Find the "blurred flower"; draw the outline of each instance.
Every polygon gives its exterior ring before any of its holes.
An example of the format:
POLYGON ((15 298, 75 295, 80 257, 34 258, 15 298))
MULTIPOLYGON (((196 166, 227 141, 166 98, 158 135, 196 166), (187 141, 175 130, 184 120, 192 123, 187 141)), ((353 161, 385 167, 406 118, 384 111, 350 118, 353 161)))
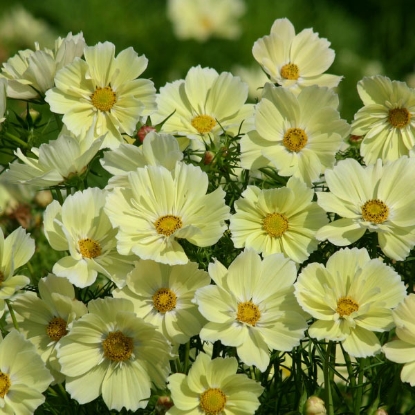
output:
POLYGON ((273 83, 277 83, 285 88, 289 88, 293 93, 298 94, 304 87, 313 85, 324 86, 331 88, 336 87, 340 82, 342 77, 323 73, 330 67, 334 60, 335 54, 333 50, 329 48, 330 44, 326 39, 318 37, 318 33, 314 33, 311 28, 305 29, 296 35, 294 26, 287 18, 275 20, 272 26, 270 35, 266 36, 257 40, 254 44, 252 52, 254 57, 268 75, 273 83))
POLYGON ((150 259, 159 262, 172 265, 188 263, 188 258, 183 248, 176 239, 184 239, 197 246, 203 247, 215 244, 221 237, 226 228, 225 220, 229 218, 229 208, 224 201, 225 193, 220 187, 206 195, 208 187, 208 176, 199 167, 177 162, 175 170, 171 172, 162 166, 146 166, 128 174, 129 186, 125 188, 116 188, 107 196, 106 211, 114 227, 119 227, 117 249, 123 255, 135 254, 143 259, 150 259))
POLYGON ((153 124, 158 124, 167 119, 161 126, 161 131, 177 135, 184 136, 196 141, 195 145, 206 143, 218 141, 218 137, 225 133, 235 136, 240 131, 246 131, 252 128, 253 104, 245 104, 248 93, 248 86, 238 78, 227 72, 219 74, 213 69, 197 66, 190 69, 184 80, 179 80, 160 88, 160 93, 157 98, 158 111, 152 118, 153 124))
POLYGON ((255 122, 256 130, 247 133, 241 140, 241 164, 244 169, 257 169, 269 164, 276 168, 281 176, 294 176, 306 182, 309 186, 314 182, 320 180, 320 175, 327 169, 334 165, 336 152, 341 148, 344 139, 350 131, 350 127, 345 120, 341 119, 338 110, 339 101, 337 96, 331 89, 312 86, 304 88, 298 96, 294 95, 290 90, 274 86, 268 83, 265 87, 261 101, 256 105, 255 122))
POLYGON ((327 413, 324 402, 322 399, 317 396, 310 396, 307 400, 305 404, 304 411, 304 415, 324 415, 327 413))
POLYGON ((385 344, 382 349, 387 359, 400 364, 404 364, 401 373, 401 378, 402 382, 408 382, 411 386, 415 386, 415 325, 414 321, 415 309, 415 294, 411 293, 400 303, 392 313, 394 321, 396 325, 396 334, 398 339, 385 344))
POLYGON ((215 37, 229 39, 234 39, 238 38, 241 32, 237 19, 245 13, 245 3, 241 0, 168 0, 167 7, 167 13, 168 17, 172 23, 174 32, 177 38, 182 39, 195 39, 200 42, 204 42, 211 37, 215 37))
POLYGON ((126 256, 118 253, 116 247, 117 242, 116 238, 117 230, 112 228, 111 224, 103 209, 107 192, 97 188, 89 188, 83 191, 79 191, 67 197, 61 206, 57 201, 52 202, 45 210, 44 219, 44 229, 46 237, 52 248, 58 251, 69 251, 70 255, 61 258, 53 267, 53 273, 60 277, 65 277, 74 285, 81 288, 89 286, 95 282, 99 272, 113 281, 120 287, 124 286, 127 274, 132 270, 135 256, 126 256))
POLYGON ((269 350, 290 351, 293 347, 297 346, 304 335, 307 325, 304 315, 295 299, 293 286, 297 273, 295 263, 286 258, 281 254, 269 255, 263 259, 252 250, 244 250, 231 264, 228 270, 217 260, 209 265, 209 274, 216 285, 211 285, 196 290, 195 300, 202 315, 209 321, 202 329, 200 333, 200 339, 212 342, 219 340, 226 346, 236 347, 237 354, 241 361, 248 365, 255 365, 262 373, 266 370, 270 361, 269 350))
POLYGON ((36 408, 43 404, 45 400, 43 393, 48 387, 53 378, 45 367, 45 364, 37 353, 34 346, 28 341, 16 330, 12 330, 0 343, 0 384, 1 412, 5 414, 33 414, 36 408))
POLYGON ((413 185, 415 174, 415 159, 403 157, 395 161, 384 163, 378 158, 376 164, 365 167, 353 159, 342 160, 331 170, 326 170, 325 177, 330 192, 317 192, 318 204, 328 212, 333 212, 342 217, 319 229, 315 237, 320 240, 328 240, 339 247, 349 245, 362 237, 367 230, 378 234, 378 242, 383 253, 391 259, 404 260, 415 243, 415 217, 412 212, 415 204, 415 189, 413 185))
POLYGON ((137 316, 152 324, 173 344, 184 344, 193 336, 198 335, 202 326, 205 321, 199 312, 196 305, 192 303, 196 289, 210 284, 210 279, 207 272, 198 269, 198 264, 193 262, 182 265, 171 266, 148 260, 142 260, 135 263, 135 267, 128 276, 126 286, 122 289, 117 289, 112 292, 114 297, 129 299, 134 305, 134 310, 137 316))
POLYGON ((159 134, 153 131, 148 133, 141 147, 139 147, 129 144, 122 143, 118 148, 104 152, 104 157, 100 160, 102 167, 115 177, 109 179, 106 189, 129 186, 128 177, 128 173, 146 165, 162 166, 173 172, 175 168, 176 162, 182 160, 183 154, 179 149, 178 141, 174 136, 167 134, 159 134))
POLYGON ((33 255, 35 250, 35 242, 25 230, 20 227, 14 231, 5 238, 2 230, 0 227, 0 318, 5 310, 5 300, 13 297, 18 290, 30 283, 30 279, 23 275, 15 275, 16 270, 27 263, 33 255))
POLYGON ((30 47, 37 41, 41 44, 53 44, 53 42, 56 37, 49 25, 43 20, 35 17, 20 4, 16 4, 7 10, 2 10, 2 16, 0 20, 0 37, 2 46, 6 45, 11 50, 15 50, 30 47))
POLYGON ((9 168, 3 175, 4 181, 15 184, 24 184, 39 187, 48 187, 66 183, 82 176, 86 171, 89 163, 96 155, 105 137, 101 137, 95 140, 91 130, 84 139, 80 140, 76 138, 70 133, 61 133, 56 140, 53 140, 48 143, 41 144, 39 148, 32 147, 31 151, 35 157, 26 157, 19 147, 14 153, 23 163, 16 162, 10 163, 9 168))
POLYGON ((242 80, 248 84, 248 95, 251 100, 258 101, 261 99, 263 92, 263 87, 269 80, 263 70, 257 66, 246 67, 240 66, 235 66, 233 72, 235 75, 239 76, 242 80))
POLYGON ((368 357, 380 352, 381 346, 378 337, 372 332, 382 332, 387 331, 394 327, 391 309, 395 307, 402 301, 406 294, 405 286, 400 277, 392 268, 386 265, 379 259, 371 259, 366 249, 346 248, 333 253, 328 260, 326 266, 319 263, 311 263, 303 269, 294 285, 296 298, 303 309, 317 320, 309 327, 309 335, 318 340, 340 341, 346 352, 355 357, 368 357))
POLYGON ((243 374, 237 374, 238 362, 235 357, 218 357, 212 360, 207 354, 200 353, 191 367, 187 376, 181 373, 176 373, 169 376, 168 385, 174 405, 166 414, 170 415, 203 414, 203 415, 222 414, 253 415, 261 403, 258 400, 264 389, 259 383, 243 374))
POLYGON ((75 299, 75 292, 73 286, 66 280, 49 273, 47 277, 40 279, 38 286, 40 298, 33 292, 28 291, 23 294, 19 295, 13 300, 12 305, 14 311, 18 322, 19 328, 25 335, 35 346, 38 353, 54 377, 56 383, 60 383, 64 381, 64 377, 60 372, 60 366, 57 358, 56 347, 61 338, 65 336, 72 322, 87 312, 87 308, 82 302, 75 299))
POLYGON ((316 250, 319 242, 315 238, 315 232, 328 223, 327 213, 313 201, 314 191, 306 186, 302 181, 292 177, 287 183, 286 187, 275 189, 261 189, 255 186, 248 186, 240 199, 235 202, 236 213, 231 216, 230 223, 231 238, 236 248, 253 248, 257 253, 261 253, 265 256, 275 253, 282 253, 287 257, 298 263, 302 263, 309 257, 310 253, 316 250))
POLYGON ((82 32, 74 36, 70 32, 65 39, 59 37, 55 42, 55 47, 53 51, 48 49, 40 50, 37 43, 35 52, 28 49, 19 51, 16 55, 10 58, 3 66, 0 76, 4 77, 8 80, 7 95, 12 98, 26 100, 42 100, 46 91, 54 86, 54 79, 57 72, 78 57, 82 56, 85 44, 82 32))
POLYGON ((67 335, 62 338, 58 350, 58 356, 63 372, 66 376, 66 389, 70 394, 72 398, 83 404, 90 402, 101 395, 108 408, 120 411, 124 407, 128 410, 134 411, 147 406, 153 384, 160 389, 164 389, 166 380, 170 370, 170 347, 164 337, 151 325, 135 315, 132 303, 126 300, 107 297, 103 299, 91 300, 88 305, 89 312, 74 322, 67 335))
POLYGON ((83 136, 92 126, 96 137, 106 134, 102 147, 118 147, 120 143, 124 141, 122 134, 133 135, 138 121, 156 111, 155 98, 156 92, 152 81, 145 79, 136 79, 146 69, 148 61, 144 55, 139 56, 131 47, 122 51, 115 58, 115 45, 109 42, 103 42, 91 47, 85 47, 84 52, 85 60, 78 59, 60 71, 56 76, 55 81, 56 87, 48 91, 45 99, 50 105, 51 111, 63 115, 63 121, 69 130, 76 135, 83 136))
POLYGON ((360 152, 366 164, 374 164, 379 157, 384 161, 392 161, 409 154, 410 150, 415 146, 415 90, 407 86, 404 82, 392 81, 388 78, 383 76, 365 77, 358 83, 357 88, 364 105, 355 115, 352 125, 352 134, 364 136, 360 148, 360 152))

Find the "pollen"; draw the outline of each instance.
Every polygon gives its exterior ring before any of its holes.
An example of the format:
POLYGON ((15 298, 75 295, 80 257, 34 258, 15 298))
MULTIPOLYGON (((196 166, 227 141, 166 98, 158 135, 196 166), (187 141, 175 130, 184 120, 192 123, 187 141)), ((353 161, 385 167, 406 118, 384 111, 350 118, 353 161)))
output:
POLYGON ((165 236, 169 236, 173 234, 183 226, 181 218, 177 216, 171 215, 166 215, 161 217, 154 223, 157 233, 165 236))
POLYGON ((299 70, 298 66, 292 63, 288 63, 281 68, 280 72, 282 77, 289 80, 297 80, 299 77, 299 70))
POLYGON ((57 341, 67 334, 67 324, 65 320, 59 317, 54 317, 49 323, 46 329, 46 332, 49 338, 54 341, 57 341))
POLYGON ((339 315, 341 317, 348 316, 354 312, 359 310, 359 306, 357 302, 356 302, 351 298, 347 296, 345 297, 341 297, 337 302, 337 306, 336 311, 339 315))
POLYGON ((4 398, 5 396, 8 392, 11 386, 11 383, 9 375, 4 373, 0 371, 0 398, 4 398))
POLYGON ((289 128, 285 133, 283 139, 283 145, 290 151, 295 152, 299 152, 303 148, 304 148, 308 141, 308 137, 304 130, 299 128, 289 128))
POLYGON ((407 126, 410 122, 411 118, 411 114, 410 113, 406 108, 395 108, 389 110, 388 119, 388 120, 392 127, 398 128, 400 129, 407 126))
POLYGON ((288 220, 283 214, 277 213, 270 213, 263 219, 263 223, 262 228, 269 236, 278 238, 282 236, 287 230, 289 226, 288 220))
POLYGON ((122 362, 127 360, 131 357, 133 350, 133 339, 124 335, 121 331, 116 331, 114 332, 110 332, 107 337, 102 343, 104 354, 104 356, 112 361, 117 362, 122 362))
POLYGON ((167 288, 159 288, 153 296, 153 303, 154 307, 157 311, 161 313, 165 313, 172 310, 176 307, 177 298, 175 293, 171 290, 167 288))
POLYGON ((252 326, 255 326, 259 319, 260 319, 261 315, 260 311, 257 305, 250 300, 246 302, 238 303, 238 309, 236 317, 238 321, 248 324, 252 326))
POLYGON ((117 101, 117 97, 115 93, 109 85, 105 87, 96 87, 94 93, 90 96, 93 106, 99 110, 105 112, 110 111, 117 101))
POLYGON ((209 415, 217 415, 221 414, 225 407, 226 401, 227 401, 226 396, 222 390, 218 388, 209 388, 201 394, 199 398, 200 400, 200 407, 204 414, 209 415))
POLYGON ((86 238, 78 241, 79 248, 81 255, 85 258, 95 258, 101 255, 101 248, 100 244, 96 241, 90 238, 86 238))
POLYGON ((216 122, 215 119, 208 115, 196 115, 191 121, 192 126, 201 134, 208 133, 216 126, 216 122))
POLYGON ((366 202, 362 207, 362 218, 366 221, 378 224, 382 223, 386 221, 389 215, 389 209, 386 204, 378 199, 373 199, 366 202))

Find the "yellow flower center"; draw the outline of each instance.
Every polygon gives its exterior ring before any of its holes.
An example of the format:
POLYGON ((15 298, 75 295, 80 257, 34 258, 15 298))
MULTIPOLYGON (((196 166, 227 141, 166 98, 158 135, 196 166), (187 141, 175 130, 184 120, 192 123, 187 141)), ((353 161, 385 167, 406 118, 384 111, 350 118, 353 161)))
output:
POLYGON ((364 220, 370 222, 378 224, 385 222, 387 220, 389 213, 389 209, 384 202, 377 199, 373 199, 366 202, 362 207, 362 216, 364 220))
POLYGON ((67 334, 67 324, 65 320, 59 317, 54 317, 49 323, 46 329, 47 334, 50 339, 54 341, 57 341, 67 334))
POLYGON ((285 133, 283 139, 283 145, 290 151, 295 152, 299 152, 307 143, 308 139, 307 135, 303 129, 297 128, 289 128, 285 133))
POLYGON ((113 107, 117 100, 116 94, 109 85, 105 87, 97 87, 93 94, 90 96, 93 106, 99 110, 105 112, 109 111, 113 107))
POLYGON ((269 213, 263 220, 263 224, 262 228, 269 236, 278 238, 282 236, 286 232, 288 228, 288 221, 286 217, 282 214, 278 213, 269 213))
POLYGON ((208 115, 199 115, 194 117, 191 121, 192 126, 201 134, 210 132, 214 127, 215 127, 216 123, 215 119, 208 115))
POLYGON ((174 292, 167 288, 159 288, 153 296, 153 303, 154 307, 157 311, 161 313, 165 313, 172 310, 176 307, 176 302, 177 298, 174 292))
POLYGON ((173 234, 175 232, 182 227, 182 223, 181 218, 173 215, 167 215, 160 217, 154 224, 158 234, 163 234, 161 235, 169 236, 173 234))
POLYGON ((260 311, 257 305, 255 305, 252 301, 248 301, 246 302, 238 303, 237 320, 241 322, 246 323, 250 325, 255 326, 259 319, 260 319, 261 315, 260 311))
POLYGON ((227 401, 226 396, 221 389, 217 388, 209 388, 200 395, 200 406, 206 415, 219 415, 223 410, 227 401))
POLYGON ((78 242, 79 248, 81 255, 85 258, 93 258, 97 257, 101 255, 101 248, 100 244, 96 241, 92 239, 88 238, 77 241, 78 242))
POLYGON ((396 128, 402 128, 406 126, 410 123, 411 115, 407 109, 405 108, 395 108, 389 110, 388 120, 391 125, 396 128))
POLYGON ((115 332, 110 332, 107 337, 102 343, 104 352, 104 356, 109 359, 116 362, 121 362, 127 360, 131 357, 133 350, 133 339, 124 335, 121 331, 117 331, 115 332))
POLYGON ((288 63, 282 67, 280 72, 282 77, 289 80, 297 80, 299 77, 299 70, 298 66, 292 63, 288 63))
POLYGON ((352 298, 348 297, 341 297, 337 302, 337 306, 336 311, 339 315, 341 317, 348 316, 352 313, 359 310, 359 306, 357 302, 355 302, 352 298))
POLYGON ((9 375, 4 373, 0 371, 0 398, 4 398, 11 386, 11 383, 9 375))

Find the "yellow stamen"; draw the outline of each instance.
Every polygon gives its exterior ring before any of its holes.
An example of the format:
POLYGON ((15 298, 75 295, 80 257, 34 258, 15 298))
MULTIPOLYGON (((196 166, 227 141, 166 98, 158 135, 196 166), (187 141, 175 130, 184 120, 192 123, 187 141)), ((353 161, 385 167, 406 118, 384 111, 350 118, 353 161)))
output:
POLYGON ((405 108, 395 108, 389 110, 388 119, 389 123, 394 127, 399 129, 404 127, 408 125, 410 123, 411 115, 409 111, 405 108))
POLYGON ((4 373, 0 371, 0 398, 4 398, 5 396, 8 392, 11 386, 11 383, 9 375, 4 373))
POLYGON ((133 339, 124 335, 121 331, 117 331, 115 332, 110 332, 107 337, 102 343, 104 354, 105 357, 113 361, 117 362, 121 362, 127 360, 131 357, 133 350, 133 339))
POLYGON ((93 94, 90 96, 93 106, 99 110, 105 112, 110 111, 117 101, 117 97, 115 93, 109 85, 105 87, 97 87, 93 94))
POLYGON ((227 401, 226 396, 221 389, 217 388, 209 388, 200 395, 200 407, 206 415, 218 415, 222 412, 225 407, 226 401, 227 401))
POLYGON ((289 80, 297 80, 299 77, 299 70, 298 66, 292 63, 288 63, 282 67, 280 72, 282 77, 289 80))
POLYGON ((382 223, 386 221, 389 215, 389 209, 384 202, 377 199, 373 199, 366 202, 362 207, 362 218, 366 221, 378 224, 382 223))
POLYGON ((359 306, 357 302, 355 302, 352 298, 348 297, 341 297, 337 302, 337 306, 336 311, 339 315, 341 317, 348 316, 354 312, 359 310, 359 306))
POLYGON ((177 298, 174 292, 167 288, 159 288, 153 296, 153 301, 154 307, 157 311, 161 313, 165 313, 172 310, 176 307, 176 302, 177 298))
POLYGON ((252 301, 248 301, 246 302, 238 303, 237 320, 241 322, 246 323, 252 326, 255 326, 259 319, 260 319, 261 315, 260 311, 257 305, 255 305, 252 301))
POLYGON ((209 132, 215 127, 216 123, 215 119, 208 115, 199 115, 194 117, 191 121, 192 126, 201 134, 207 133, 209 132))
POLYGON ((181 218, 173 215, 166 215, 161 217, 154 223, 157 233, 162 235, 169 236, 173 234, 175 232, 182 227, 182 223, 181 218))
POLYGON ((263 224, 262 228, 269 236, 278 238, 282 236, 286 232, 288 228, 288 221, 286 217, 282 214, 278 213, 269 213, 263 220, 263 224))
POLYGON ((99 242, 89 238, 84 238, 86 239, 79 240, 78 243, 79 248, 81 255, 85 258, 95 258, 101 255, 101 247, 99 243, 99 242))
POLYGON ((283 139, 283 145, 290 151, 295 152, 299 152, 303 148, 304 148, 308 141, 308 137, 304 130, 297 128, 289 128, 285 133, 283 139))
POLYGON ((49 323, 46 329, 47 334, 50 339, 54 341, 57 341, 67 334, 67 324, 65 320, 59 317, 54 317, 49 323))

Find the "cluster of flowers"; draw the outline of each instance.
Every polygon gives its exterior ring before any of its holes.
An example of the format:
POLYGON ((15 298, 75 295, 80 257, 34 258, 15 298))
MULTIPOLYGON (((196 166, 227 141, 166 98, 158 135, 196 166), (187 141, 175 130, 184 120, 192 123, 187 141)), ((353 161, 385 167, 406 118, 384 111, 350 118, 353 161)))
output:
POLYGON ((197 335, 207 344, 217 342, 235 348, 239 361, 265 372, 270 364, 270 351, 291 351, 307 335, 314 339, 341 342, 344 350, 354 357, 372 356, 383 351, 390 360, 406 364, 400 377, 415 385, 415 327, 412 317, 415 311, 415 295, 409 295, 401 277, 379 257, 371 258, 366 248, 338 248, 325 264, 314 262, 301 266, 322 243, 343 247, 358 241, 367 231, 377 235, 377 243, 386 258, 403 261, 415 244, 415 187, 411 186, 415 171, 415 91, 404 84, 379 75, 361 80, 357 89, 364 105, 350 125, 340 117, 338 97, 334 91, 342 77, 324 74, 336 56, 327 41, 308 28, 297 34, 288 19, 277 19, 269 35, 254 42, 253 56, 268 76, 259 103, 247 104, 248 85, 232 74, 198 66, 191 68, 184 79, 167 84, 157 92, 151 80, 140 78, 148 62, 130 47, 115 56, 115 46, 108 42, 86 47, 82 34, 57 39, 54 50, 22 51, 3 64, 1 76, 2 115, 8 98, 47 103, 63 124, 57 139, 36 147, 15 149, 18 162, 11 163, 3 177, 10 182, 52 189, 56 198, 44 211, 44 233, 52 249, 67 253, 53 265, 52 273, 40 280, 36 293, 24 289, 31 281, 15 271, 29 261, 35 250, 35 243, 21 227, 5 238, 0 232, 0 309, 7 317, 9 333, 0 344, 0 406, 8 413, 30 414, 45 401, 42 394, 49 385, 63 383, 71 397, 84 405, 101 395, 108 408, 135 410, 146 407, 153 387, 170 390, 173 404, 167 414, 254 414, 264 387, 238 371, 237 357, 210 357, 208 351, 199 353, 188 373, 171 373, 170 361, 177 357, 178 347, 197 335), (240 190, 240 198, 229 202, 223 184, 214 188, 202 166, 212 165, 234 146, 240 161, 230 178, 240 190), (239 252, 229 266, 212 257, 205 271, 188 256, 186 246, 211 247, 227 236, 239 252), (112 295, 83 304, 74 292, 97 284, 103 277, 114 284, 112 295), (96 157, 111 177, 104 188, 82 187, 96 157), (335 154, 348 148, 350 135, 360 141, 361 163, 351 157, 337 162, 335 154), (399 339, 382 346, 376 333, 396 328, 399 339), (281 187, 266 187, 266 170, 280 179, 281 187))

